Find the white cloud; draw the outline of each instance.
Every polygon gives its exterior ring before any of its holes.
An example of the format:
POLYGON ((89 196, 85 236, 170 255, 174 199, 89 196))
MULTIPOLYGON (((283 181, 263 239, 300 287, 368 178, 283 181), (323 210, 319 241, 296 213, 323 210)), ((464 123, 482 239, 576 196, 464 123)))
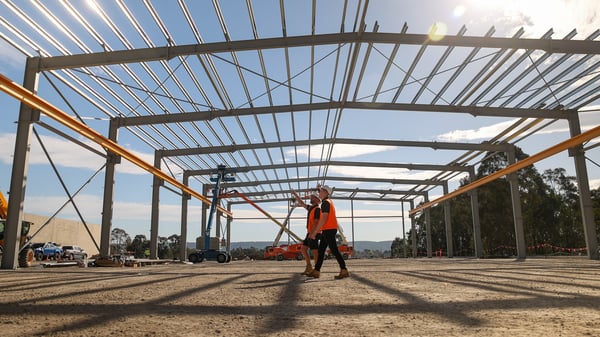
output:
POLYGON ((470 8, 472 21, 477 24, 485 23, 489 26, 491 21, 497 27, 506 27, 516 29, 522 27, 525 31, 525 37, 539 38, 550 29, 554 30, 553 38, 560 39, 574 29, 578 31, 577 40, 588 36, 600 26, 600 7, 597 0, 507 0, 498 1, 488 0, 472 0, 470 8))
POLYGON ((516 18, 520 16, 523 20, 523 24, 528 32, 535 36, 540 36, 547 30, 552 27, 555 32, 554 38, 562 38, 576 27, 580 35, 587 36, 596 29, 600 24, 600 8, 596 0, 534 0, 522 1, 516 0, 509 3, 506 7, 506 15, 511 15, 516 18))
POLYGON ((481 127, 477 129, 454 130, 437 136, 440 141, 450 141, 455 142, 464 141, 468 141, 484 139, 488 139, 493 137, 507 128, 514 123, 516 119, 508 121, 499 123, 488 126, 481 127))
MULTIPOLYGON (((395 147, 386 146, 366 145, 338 144, 334 144, 331 159, 342 158, 347 158, 356 157, 362 155, 394 150, 395 147)), ((322 154, 323 145, 315 145, 310 147, 310 153, 313 158, 322 154)), ((301 155, 307 157, 309 153, 309 147, 299 147, 297 151, 298 155, 301 155)), ((286 152, 288 156, 292 156, 295 154, 294 150, 290 150, 286 152)), ((327 153, 330 145, 325 145, 325 153, 327 153)))
MULTIPOLYGON (((517 121, 517 119, 508 121, 481 127, 477 129, 471 129, 455 130, 436 136, 439 141, 459 142, 481 140, 486 140, 496 136, 517 121)), ((600 122, 600 114, 598 114, 599 106, 590 106, 579 113, 582 132, 597 126, 600 122)), ((536 132, 537 134, 568 133, 569 129, 567 124, 563 122, 558 122, 536 132)))
POLYGON ((338 175, 352 177, 388 178, 393 179, 429 179, 439 171, 411 171, 407 169, 399 168, 390 168, 368 167, 340 166, 329 166, 329 173, 333 175, 338 175))
POLYGON ((2 39, 0 39, 0 58, 3 60, 0 63, 0 72, 4 73, 8 73, 10 68, 15 69, 23 69, 26 61, 26 56, 2 39))
POLYGON ((590 189, 596 189, 600 188, 600 179, 594 179, 589 181, 590 189))

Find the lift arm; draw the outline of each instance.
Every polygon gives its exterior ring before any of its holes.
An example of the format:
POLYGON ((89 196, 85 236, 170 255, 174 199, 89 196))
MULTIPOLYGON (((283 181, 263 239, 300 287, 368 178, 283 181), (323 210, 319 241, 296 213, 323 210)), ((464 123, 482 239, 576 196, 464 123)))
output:
POLYGON ((204 249, 207 250, 210 248, 210 238, 211 228, 213 216, 217 207, 220 195, 219 196, 220 186, 221 182, 235 180, 231 175, 232 170, 226 168, 225 165, 219 165, 217 169, 216 175, 209 180, 216 182, 213 190, 213 195, 206 228, 204 235, 205 244, 204 249))
POLYGON ((342 227, 342 226, 338 224, 338 234, 340 235, 342 242, 343 245, 348 245, 348 243, 342 227))
POLYGON ((289 212, 286 218, 283 223, 283 225, 277 235, 273 243, 273 245, 274 247, 278 245, 280 239, 284 232, 284 231, 287 227, 287 225, 291 216, 292 212, 294 211, 295 207, 291 207, 289 212))
POLYGON ((284 231, 294 238, 298 242, 302 242, 303 239, 293 232, 288 229, 286 225, 280 222, 267 212, 256 204, 256 203, 249 199, 244 195, 236 190, 231 191, 231 192, 221 195, 222 198, 239 197, 247 202, 274 222, 284 231))

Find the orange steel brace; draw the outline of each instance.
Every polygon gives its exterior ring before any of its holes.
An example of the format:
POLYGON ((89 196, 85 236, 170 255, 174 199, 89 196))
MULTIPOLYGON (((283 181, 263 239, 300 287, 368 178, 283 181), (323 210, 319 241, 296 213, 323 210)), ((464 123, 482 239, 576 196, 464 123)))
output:
MULTIPOLYGON (((75 119, 30 91, 0 74, 0 89, 33 109, 41 111, 42 113, 98 144, 107 150, 126 159, 135 165, 161 179, 167 182, 205 203, 211 205, 211 200, 178 181, 167 174, 151 165, 113 141, 109 139, 75 119)), ((223 213, 230 217, 234 216, 231 212, 221 207, 216 207, 223 213)))
POLYGON ((494 180, 528 166, 534 163, 585 142, 600 136, 600 126, 597 126, 589 130, 555 145, 527 158, 512 164, 483 178, 479 179, 456 190, 432 201, 423 204, 409 211, 409 214, 412 215, 443 201, 445 201, 461 194, 469 191, 494 180))

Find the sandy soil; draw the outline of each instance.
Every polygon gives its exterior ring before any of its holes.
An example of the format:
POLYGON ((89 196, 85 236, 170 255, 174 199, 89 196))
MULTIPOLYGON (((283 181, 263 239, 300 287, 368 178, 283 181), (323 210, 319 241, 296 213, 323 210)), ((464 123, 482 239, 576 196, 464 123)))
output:
POLYGON ((351 278, 334 281, 338 268, 334 260, 325 261, 320 279, 309 279, 299 274, 305 267, 302 261, 236 261, 226 264, 207 262, 195 265, 179 264, 116 268, 36 267, 14 271, 1 269, 0 336, 361 336, 600 336, 600 262, 581 258, 561 258, 516 260, 434 259, 348 260, 351 278))

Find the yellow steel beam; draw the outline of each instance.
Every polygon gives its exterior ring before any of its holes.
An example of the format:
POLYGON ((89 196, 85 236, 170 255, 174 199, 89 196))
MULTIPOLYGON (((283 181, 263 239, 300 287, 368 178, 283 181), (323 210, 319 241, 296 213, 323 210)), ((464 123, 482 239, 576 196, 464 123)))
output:
POLYGON ((510 165, 503 169, 495 172, 487 176, 477 180, 441 197, 429 202, 422 204, 408 212, 412 215, 423 210, 431 207, 441 202, 445 201, 474 189, 489 182, 528 166, 534 163, 585 142, 600 136, 600 125, 589 130, 553 146, 527 158, 510 165))
MULTIPOLYGON (((166 173, 158 169, 113 141, 105 137, 96 131, 67 114, 35 94, 4 76, 0 73, 0 89, 23 103, 53 119, 94 142, 111 152, 118 155, 144 170, 169 183, 205 203, 211 205, 211 200, 173 178, 166 173)), ((221 207, 216 208, 228 216, 232 217, 234 215, 229 211, 221 207)))

